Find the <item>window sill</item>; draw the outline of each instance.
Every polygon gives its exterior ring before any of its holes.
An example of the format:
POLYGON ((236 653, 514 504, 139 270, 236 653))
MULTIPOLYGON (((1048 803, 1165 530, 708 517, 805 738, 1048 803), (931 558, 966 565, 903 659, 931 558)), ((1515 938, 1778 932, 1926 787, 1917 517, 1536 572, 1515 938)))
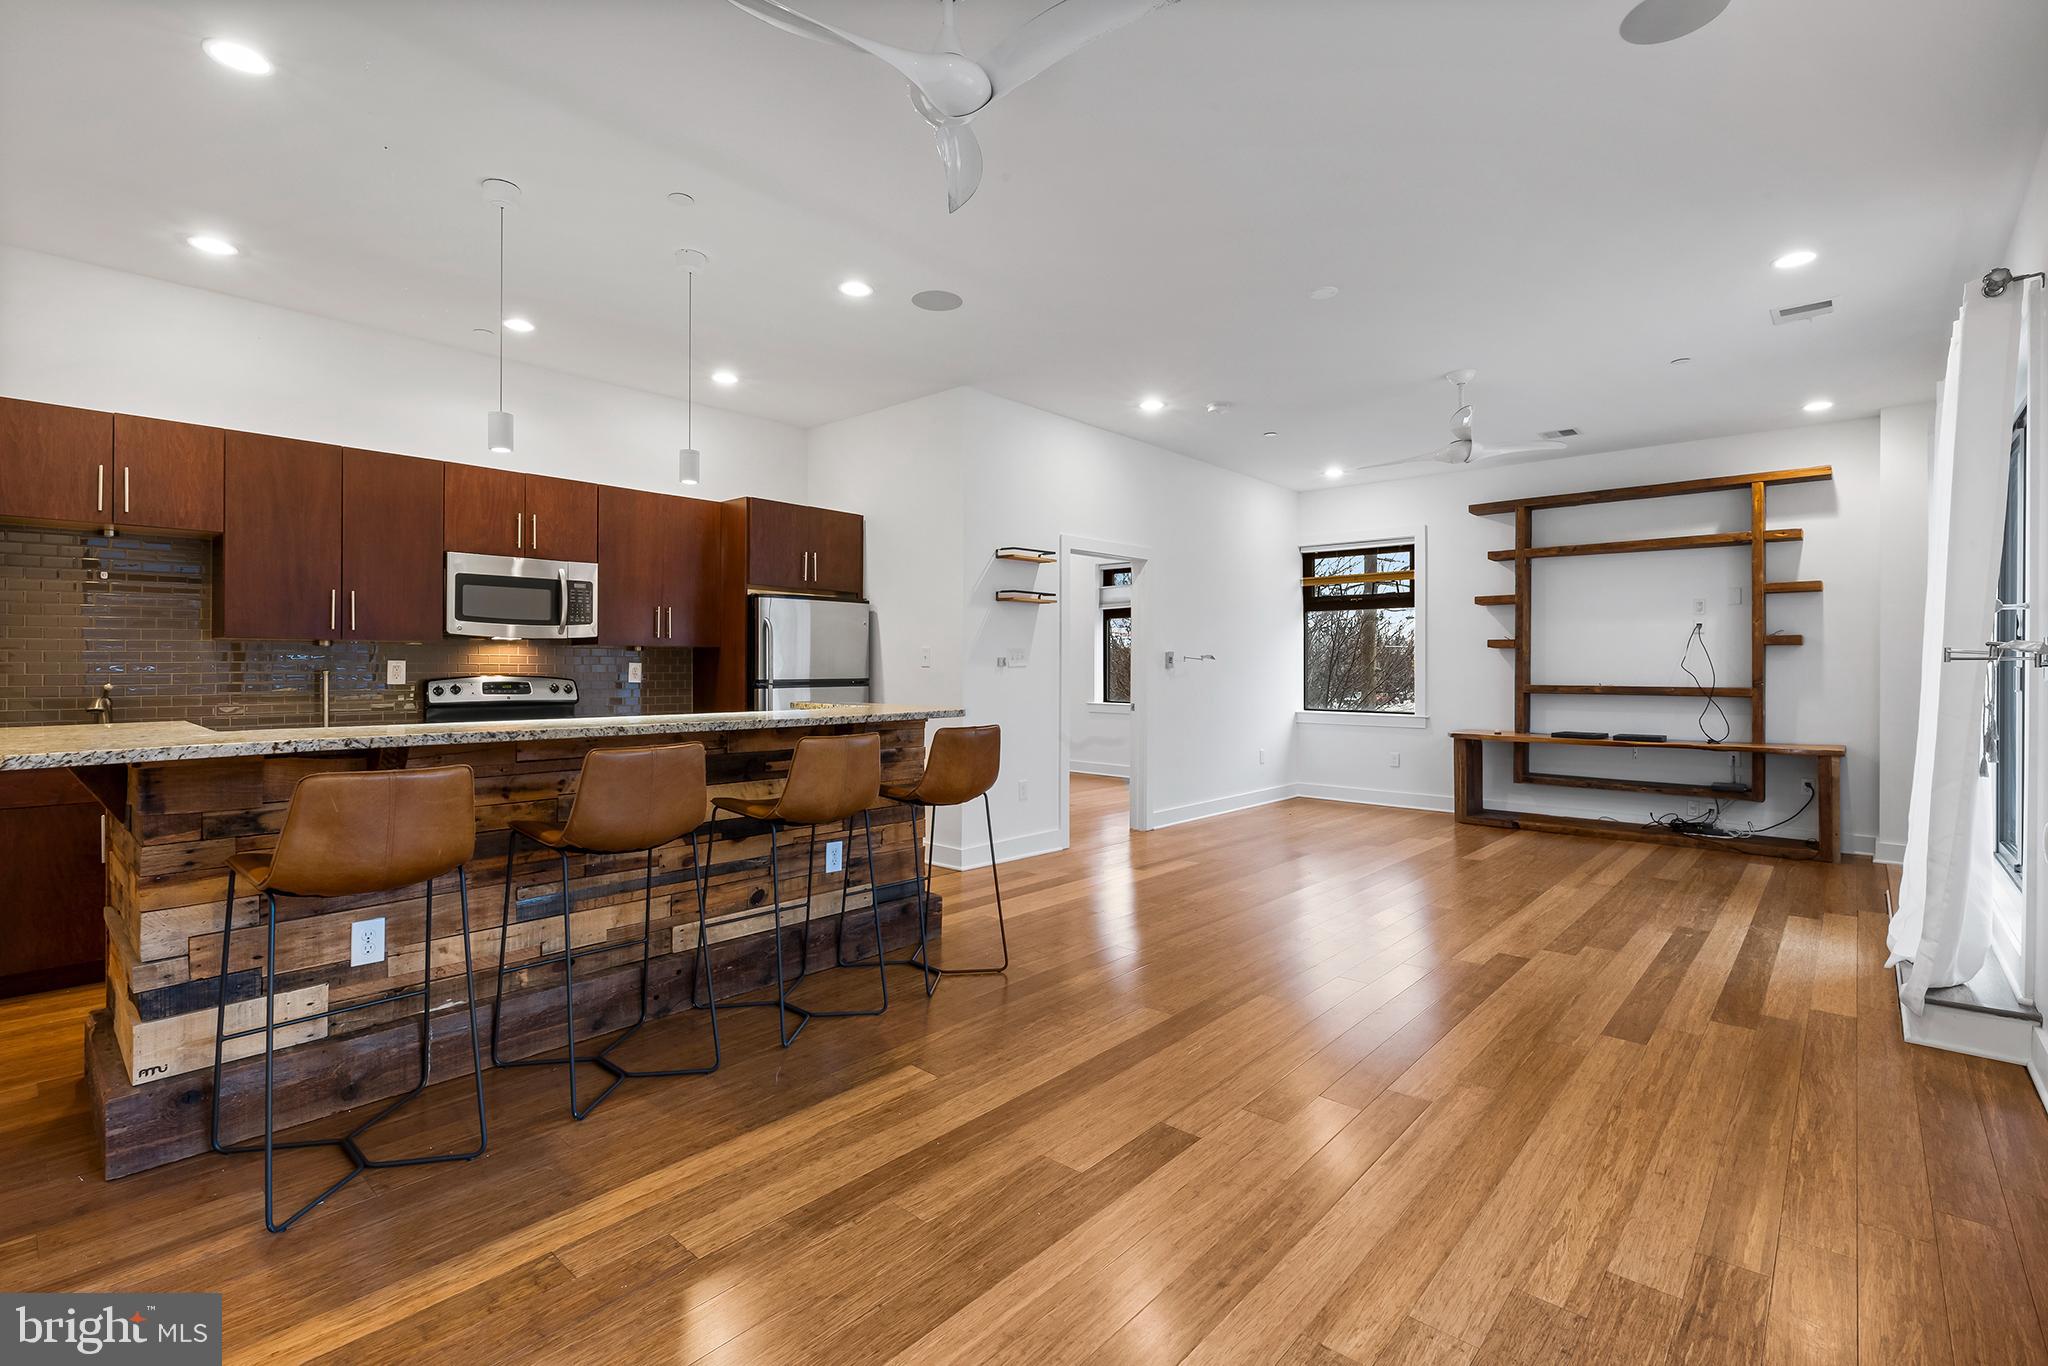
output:
POLYGON ((1133 704, 1091 701, 1085 704, 1088 711, 1100 714, 1129 714, 1133 709, 1133 704))
POLYGON ((1426 729, 1429 725, 1428 714, 1412 714, 1353 712, 1297 711, 1294 718, 1298 724, 1306 724, 1389 728, 1426 729))

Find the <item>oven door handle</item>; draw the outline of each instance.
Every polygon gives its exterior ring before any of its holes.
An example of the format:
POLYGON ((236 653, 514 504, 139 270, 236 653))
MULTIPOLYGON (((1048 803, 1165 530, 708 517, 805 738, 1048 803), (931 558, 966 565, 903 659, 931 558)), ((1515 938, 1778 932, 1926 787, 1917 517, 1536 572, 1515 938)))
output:
POLYGON ((568 635, 569 619, 569 593, 566 566, 557 569, 559 600, 559 632, 564 638, 568 635))

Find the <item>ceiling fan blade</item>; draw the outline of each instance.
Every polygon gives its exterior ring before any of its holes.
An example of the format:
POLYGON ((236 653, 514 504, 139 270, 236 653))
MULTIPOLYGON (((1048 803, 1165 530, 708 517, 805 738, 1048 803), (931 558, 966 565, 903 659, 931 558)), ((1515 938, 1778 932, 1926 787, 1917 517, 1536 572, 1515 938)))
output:
POLYGON ((1563 450, 1569 449, 1565 442, 1538 442, 1506 446, 1474 445, 1473 450, 1473 459, 1495 459, 1507 456, 1563 450))
POLYGON ((1455 440, 1435 450, 1416 456, 1407 458, 1411 461, 1429 460, 1451 464, 1467 464, 1473 457, 1473 444, 1468 440, 1455 440))
POLYGON ((1057 0, 998 44, 983 64, 993 86, 993 100, 1035 77, 1093 41, 1140 18, 1155 9, 1178 0, 1057 0))
POLYGON ((983 176, 983 158, 978 139, 966 120, 947 117, 913 84, 911 91, 913 105, 932 127, 938 151, 947 180, 949 213, 958 211, 976 192, 983 176))
POLYGON ((1641 0, 1622 20, 1619 32, 1624 41, 1637 45, 1655 45, 1684 37, 1713 22, 1727 7, 1731 0, 1641 0))
POLYGON ((981 107, 990 97, 987 78, 979 65, 955 53, 916 51, 873 40, 812 18, 776 0, 729 0, 735 7, 787 33, 869 54, 887 63, 922 93, 929 93, 938 102, 967 111, 981 107))

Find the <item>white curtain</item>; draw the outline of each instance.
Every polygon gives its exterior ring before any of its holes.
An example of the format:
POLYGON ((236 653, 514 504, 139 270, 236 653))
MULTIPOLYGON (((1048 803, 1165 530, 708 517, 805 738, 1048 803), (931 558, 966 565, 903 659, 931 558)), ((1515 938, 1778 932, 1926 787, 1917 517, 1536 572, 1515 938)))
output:
POLYGON ((1942 662, 1943 647, 1981 651, 1993 636, 1995 599, 2017 374, 2022 296, 2018 288, 1988 300, 1973 281, 1955 326, 1939 406, 1928 493, 1930 519, 1919 718, 1900 899, 1888 932, 1891 961, 1912 961, 1900 995, 1910 1010, 1921 1012, 1928 989, 1969 981, 1983 966, 1991 935, 1990 877, 1999 874, 1985 830, 1983 767, 1988 664, 1942 662))

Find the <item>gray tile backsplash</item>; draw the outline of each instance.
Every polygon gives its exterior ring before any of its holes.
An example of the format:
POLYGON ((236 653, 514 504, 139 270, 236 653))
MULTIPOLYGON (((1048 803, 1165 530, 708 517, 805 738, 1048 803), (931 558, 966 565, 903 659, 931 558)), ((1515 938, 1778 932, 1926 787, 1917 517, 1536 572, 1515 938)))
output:
POLYGON ((222 729, 318 723, 318 673, 331 669, 332 713, 335 723, 373 723, 416 718, 419 679, 489 672, 553 674, 577 679, 584 715, 688 712, 693 709, 693 653, 686 649, 646 649, 442 639, 417 645, 216 640, 208 635, 212 604, 211 545, 207 540, 0 526, 0 726, 81 723, 95 719, 85 709, 104 683, 112 683, 115 721, 183 719, 222 729), (385 686, 386 660, 406 660, 408 684, 385 686), (627 665, 642 662, 644 682, 627 684, 627 665))

